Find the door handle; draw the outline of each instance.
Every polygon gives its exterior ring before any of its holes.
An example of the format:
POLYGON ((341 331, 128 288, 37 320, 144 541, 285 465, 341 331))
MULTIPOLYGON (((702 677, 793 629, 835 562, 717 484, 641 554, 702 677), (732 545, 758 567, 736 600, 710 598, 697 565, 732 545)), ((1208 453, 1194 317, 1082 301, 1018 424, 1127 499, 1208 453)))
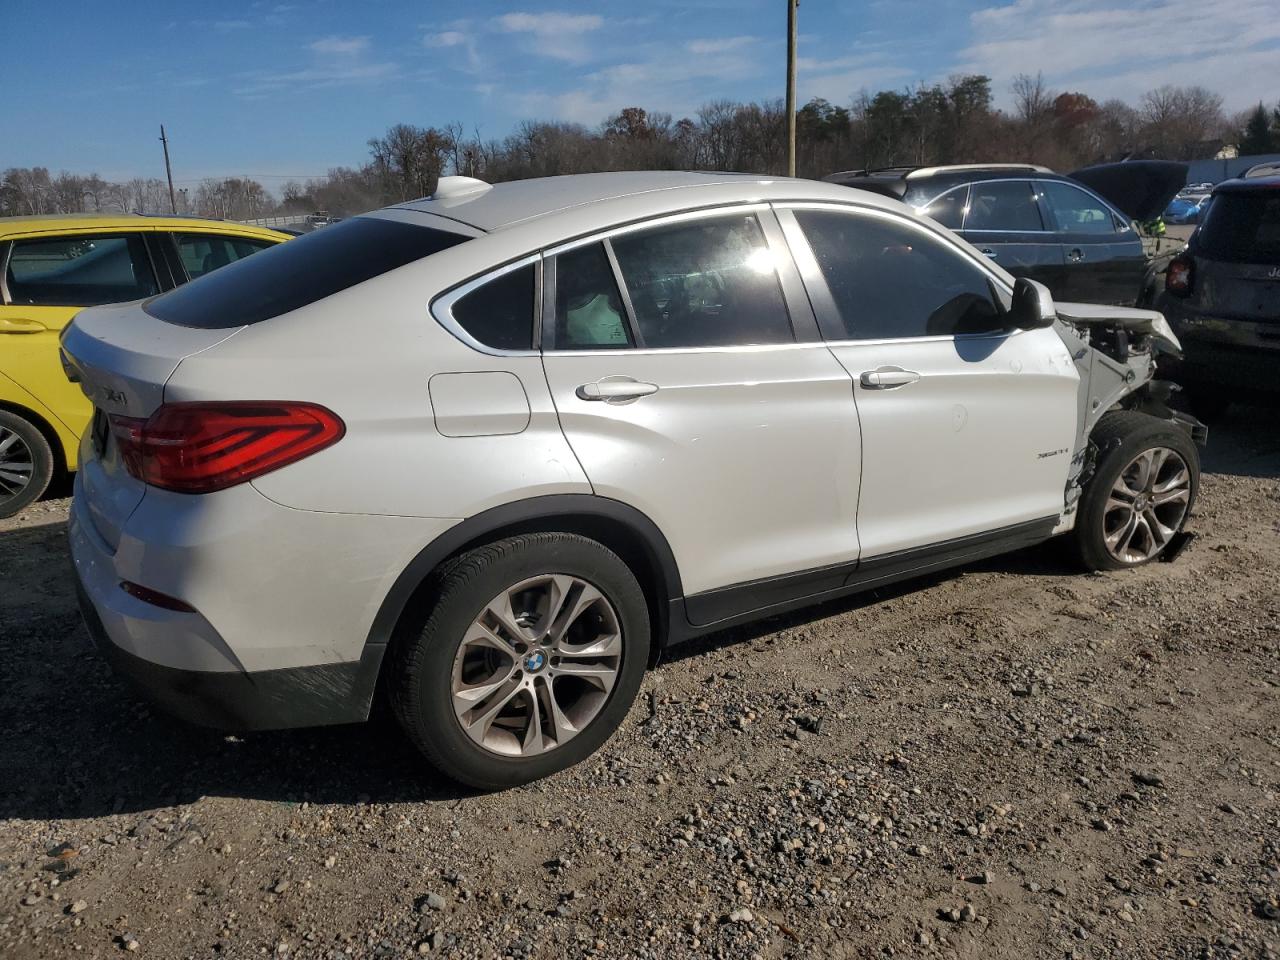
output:
POLYGON ((870 371, 865 371, 860 374, 859 380, 863 387, 869 389, 892 389, 904 386, 917 381, 922 377, 919 373, 894 366, 886 366, 870 371))
POLYGON ((998 259, 998 252, 988 247, 986 248, 981 248, 980 252, 985 256, 991 259, 998 259))
POLYGON ((49 329, 45 324, 37 320, 26 318, 20 318, 0 317, 0 332, 19 334, 28 334, 44 332, 49 329))
POLYGON ((1067 255, 1069 261, 1075 263, 1083 261, 1085 258, 1085 252, 1079 248, 1072 248, 1067 255))
POLYGON ((627 402, 656 393, 659 388, 656 384, 638 381, 628 378, 623 379, 608 379, 582 384, 575 391, 577 398, 588 401, 601 401, 615 403, 627 402))

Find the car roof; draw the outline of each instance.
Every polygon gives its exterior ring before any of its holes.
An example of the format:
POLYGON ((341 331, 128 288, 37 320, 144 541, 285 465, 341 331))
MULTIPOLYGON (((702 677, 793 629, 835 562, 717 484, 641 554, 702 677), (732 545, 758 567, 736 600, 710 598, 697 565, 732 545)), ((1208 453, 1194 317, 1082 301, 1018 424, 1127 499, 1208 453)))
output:
MULTIPOLYGON (((584 233, 652 215, 723 204, 791 200, 850 202, 847 189, 813 180, 731 173, 684 171, 638 171, 571 175, 487 184, 469 179, 465 191, 439 190, 439 195, 396 205, 381 212, 400 211, 443 217, 488 233, 507 230, 555 216, 569 232, 584 233)), ((866 195, 872 205, 898 208, 892 201, 866 195)))
POLYGON ((1225 181, 1217 185, 1214 190, 1213 194, 1228 193, 1242 193, 1265 192, 1280 189, 1280 174, 1265 176, 1258 176, 1246 178, 1239 178, 1225 181))
POLYGON ((287 235, 263 227, 235 222, 177 215, 77 213, 64 213, 6 217, 0 217, 0 236, 16 233, 41 232, 54 232, 66 229, 125 229, 143 226, 176 229, 184 228, 222 231, 278 239, 287 239, 287 235))

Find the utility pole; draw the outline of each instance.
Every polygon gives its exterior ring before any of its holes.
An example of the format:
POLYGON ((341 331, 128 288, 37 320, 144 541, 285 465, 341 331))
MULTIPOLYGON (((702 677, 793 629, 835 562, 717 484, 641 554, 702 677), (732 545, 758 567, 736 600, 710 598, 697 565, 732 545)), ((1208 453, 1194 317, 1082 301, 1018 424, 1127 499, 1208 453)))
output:
POLYGON ((793 178, 796 174, 796 65, 797 43, 797 11, 800 0, 787 0, 788 12, 788 41, 786 99, 788 156, 787 175, 793 178))
POLYGON ((168 183, 168 187, 171 204, 171 213, 176 215, 176 203, 167 140, 163 124, 160 127, 161 132, 160 137, 163 147, 166 172, 168 183))

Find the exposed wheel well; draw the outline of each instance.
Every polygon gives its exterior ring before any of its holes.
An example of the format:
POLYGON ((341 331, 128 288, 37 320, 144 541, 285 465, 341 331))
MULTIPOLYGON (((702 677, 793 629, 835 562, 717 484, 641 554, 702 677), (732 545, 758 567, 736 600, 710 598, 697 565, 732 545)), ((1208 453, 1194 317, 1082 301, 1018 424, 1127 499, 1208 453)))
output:
POLYGON ((38 413, 22 405, 0 400, 0 409, 21 417, 29 422, 39 430, 48 443, 54 459, 54 478, 65 476, 67 472, 67 464, 61 441, 56 431, 46 419, 38 413))

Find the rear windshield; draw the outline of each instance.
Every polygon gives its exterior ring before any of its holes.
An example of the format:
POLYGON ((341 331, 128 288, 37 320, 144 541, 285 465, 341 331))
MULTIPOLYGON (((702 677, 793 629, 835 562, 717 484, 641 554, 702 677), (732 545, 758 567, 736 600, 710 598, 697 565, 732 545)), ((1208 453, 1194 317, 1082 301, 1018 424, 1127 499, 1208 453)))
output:
POLYGON ((465 235, 379 218, 352 218, 290 240, 209 273, 181 287, 145 302, 144 309, 152 316, 182 326, 209 329, 231 328, 260 322, 317 301, 376 276, 458 244, 470 238, 465 235))
POLYGON ((1224 262, 1266 265, 1280 265, 1280 191, 1221 193, 1213 198, 1196 236, 1196 252, 1207 259, 1224 262))

